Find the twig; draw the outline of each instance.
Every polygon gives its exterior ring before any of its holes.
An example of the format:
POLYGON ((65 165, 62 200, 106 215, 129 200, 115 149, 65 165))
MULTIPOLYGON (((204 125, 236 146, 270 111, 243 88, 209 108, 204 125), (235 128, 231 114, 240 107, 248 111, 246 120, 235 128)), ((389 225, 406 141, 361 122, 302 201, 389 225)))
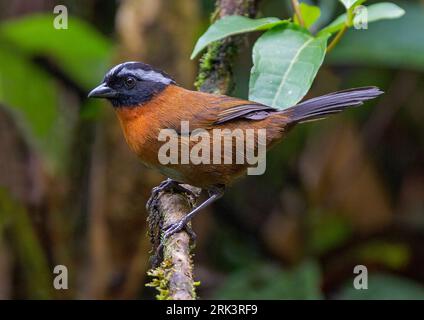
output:
MULTIPOLYGON (((149 275, 155 277, 148 285, 156 288, 159 292, 158 299, 196 299, 195 284, 193 277, 193 263, 190 252, 190 238, 187 232, 184 230, 171 236, 163 245, 163 262, 158 261, 154 256, 153 265, 157 267, 149 271, 149 275)), ((237 48, 240 43, 240 37, 232 37, 215 43, 209 46, 201 61, 199 75, 196 84, 199 91, 226 94, 232 90, 232 66, 236 56, 237 48)), ((153 246, 154 252, 160 242, 160 237, 164 228, 178 221, 191 211, 195 201, 189 195, 178 193, 161 192, 156 201, 151 201, 157 205, 149 208, 149 232, 153 246)), ((257 5, 260 0, 217 0, 212 20, 228 15, 241 15, 255 17, 257 5)), ((196 188, 189 186, 194 192, 201 192, 196 188)))
POLYGON ((305 25, 301 12, 299 2, 298 0, 292 0, 292 6, 296 16, 298 18, 299 24, 303 27, 305 27, 305 25))
POLYGON ((326 52, 327 53, 334 49, 334 48, 338 43, 341 39, 348 29, 348 28, 352 26, 355 15, 355 9, 354 11, 355 6, 354 6, 347 11, 347 18, 342 28, 336 35, 328 46, 326 52))
POLYGON ((332 50, 333 50, 335 46, 336 46, 343 36, 347 30, 348 28, 347 24, 344 24, 343 28, 339 31, 328 46, 326 52, 328 53, 332 50))

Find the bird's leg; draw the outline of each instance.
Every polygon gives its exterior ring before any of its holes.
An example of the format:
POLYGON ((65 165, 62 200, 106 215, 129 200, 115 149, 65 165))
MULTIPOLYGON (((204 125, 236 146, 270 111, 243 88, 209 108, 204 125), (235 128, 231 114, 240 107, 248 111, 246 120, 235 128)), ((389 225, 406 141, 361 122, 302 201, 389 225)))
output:
POLYGON ((188 223, 198 212, 223 196, 225 189, 225 185, 220 185, 212 187, 208 190, 209 198, 203 202, 203 203, 196 207, 194 209, 178 222, 171 224, 165 229, 163 234, 159 245, 156 250, 156 253, 154 257, 153 263, 157 265, 157 261, 162 258, 162 252, 166 241, 169 237, 183 229, 187 232, 192 240, 194 240, 196 236, 192 229, 188 227, 188 223))
MULTIPOLYGON (((195 208, 182 219, 176 223, 170 225, 165 229, 162 237, 161 244, 157 250, 162 250, 163 244, 166 240, 168 238, 174 234, 184 229, 188 230, 187 225, 190 220, 200 211, 223 196, 225 189, 224 185, 219 185, 213 187, 208 190, 209 198, 195 208)), ((191 234, 192 230, 187 232, 192 236, 194 235, 191 234)))
MULTIPOLYGON (((164 181, 158 186, 152 189, 152 193, 151 196, 146 204, 146 208, 148 212, 148 216, 147 220, 149 227, 149 235, 154 251, 159 252, 159 247, 161 247, 161 236, 160 238, 163 222, 163 218, 158 211, 159 199, 161 192, 171 191, 175 191, 185 193, 189 195, 192 199, 196 199, 199 195, 193 191, 186 188, 176 181, 168 178, 164 181)), ((186 228, 187 232, 194 241, 196 235, 194 233, 190 228, 186 228)), ((153 258, 153 262, 160 258, 157 254, 153 258)))

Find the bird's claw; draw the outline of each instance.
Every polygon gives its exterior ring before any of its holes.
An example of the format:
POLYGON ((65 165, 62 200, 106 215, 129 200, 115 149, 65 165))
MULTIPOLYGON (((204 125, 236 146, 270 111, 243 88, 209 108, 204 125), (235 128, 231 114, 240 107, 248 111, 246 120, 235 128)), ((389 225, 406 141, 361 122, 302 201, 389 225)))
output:
POLYGON ((197 193, 183 186, 179 183, 173 180, 168 178, 162 182, 157 186, 152 189, 152 192, 150 197, 146 204, 147 211, 148 210, 156 206, 156 205, 159 195, 160 192, 171 191, 175 191, 188 194, 191 197, 195 199, 199 196, 198 195, 197 193))
MULTIPOLYGON (((160 261, 163 254, 163 249, 166 241, 173 235, 183 230, 186 231, 189 236, 191 241, 193 242, 196 240, 197 236, 190 226, 185 223, 185 221, 181 220, 181 221, 169 225, 168 227, 163 230, 164 232, 162 236, 160 244, 157 248, 154 257, 153 261, 158 261, 160 261)), ((157 264, 154 262, 153 265, 157 264)))
POLYGON ((149 199, 146 204, 146 209, 148 210, 156 205, 157 200, 160 192, 162 191, 166 191, 170 186, 173 182, 173 180, 169 179, 167 179, 163 181, 157 186, 152 189, 151 195, 149 199))
POLYGON ((163 239, 165 240, 167 239, 174 234, 182 230, 184 227, 185 226, 182 221, 179 221, 179 222, 171 224, 164 230, 163 239))
POLYGON ((186 231, 190 238, 190 240, 194 241, 195 240, 197 236, 196 235, 190 226, 183 220, 177 222, 169 225, 169 226, 164 229, 164 231, 161 242, 163 243, 169 238, 176 233, 177 233, 184 229, 186 231))

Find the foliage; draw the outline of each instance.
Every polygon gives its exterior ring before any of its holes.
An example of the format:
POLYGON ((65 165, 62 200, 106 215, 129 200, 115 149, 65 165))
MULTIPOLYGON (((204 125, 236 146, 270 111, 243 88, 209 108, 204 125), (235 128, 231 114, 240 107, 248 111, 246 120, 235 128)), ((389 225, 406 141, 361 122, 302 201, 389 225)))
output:
POLYGON ((19 50, 26 55, 35 56, 43 55, 52 58, 55 63, 72 79, 79 84, 85 89, 89 89, 99 81, 104 74, 104 70, 109 66, 109 61, 111 49, 111 45, 108 39, 107 39, 85 22, 76 18, 71 18, 68 22, 69 26, 68 29, 56 29, 52 27, 52 19, 51 15, 40 14, 2 23, 0 27, 0 33, 2 40, 19 50))
POLYGON ((263 35, 255 44, 253 51, 253 67, 251 71, 249 99, 255 101, 277 108, 284 109, 294 105, 302 99, 309 89, 323 61, 325 54, 327 40, 327 36, 314 37, 307 32, 296 25, 288 27, 281 26, 270 30, 263 35))
POLYGON ((52 27, 51 15, 37 14, 10 21, 6 21, 0 24, 0 102, 12 109, 18 123, 23 129, 30 144, 40 151, 52 168, 57 168, 64 159, 68 141, 65 116, 69 113, 64 112, 60 107, 58 94, 61 87, 51 76, 34 58, 44 57, 82 90, 87 90, 96 84, 102 76, 110 60, 111 45, 108 40, 83 21, 73 18, 69 20, 69 30, 58 30, 52 27))
POLYGON ((286 21, 271 17, 270 18, 254 19, 246 18, 248 17, 233 15, 235 16, 228 16, 211 25, 206 33, 199 38, 191 55, 191 59, 195 58, 206 46, 212 42, 220 40, 226 37, 249 32, 267 30, 279 25, 287 23, 286 21))
POLYGON ((407 14, 404 19, 395 20, 388 22, 377 22, 365 32, 347 32, 345 41, 340 43, 335 51, 329 57, 329 62, 333 64, 358 64, 372 66, 400 68, 404 68, 412 70, 424 70, 424 33, 417 30, 424 30, 424 11, 422 7, 410 3, 402 2, 402 6, 406 9, 407 14))
POLYGON ((364 290, 356 290, 352 285, 352 283, 345 284, 335 298, 339 299, 383 300, 424 300, 424 287, 407 279, 388 274, 370 274, 368 280, 368 289, 364 290))
POLYGON ((216 292, 216 296, 222 299, 318 299, 322 298, 320 291, 320 272, 319 267, 316 262, 310 261, 305 261, 294 269, 288 270, 282 269, 275 266, 265 264, 251 265, 233 274, 228 278, 223 286, 216 292))
MULTIPOLYGON (((313 26, 316 21, 320 18, 321 12, 320 8, 316 6, 310 5, 306 3, 302 2, 301 4, 300 2, 300 10, 302 18, 306 28, 309 28, 313 26)), ((294 20, 296 24, 300 24, 297 15, 296 17, 295 15, 294 20)))
POLYGON ((30 297, 34 299, 48 299, 52 297, 52 291, 50 273, 47 260, 41 244, 32 226, 26 209, 14 199, 10 195, 7 191, 0 187, 0 239, 4 238, 6 234, 11 236, 15 248, 18 253, 18 258, 24 267, 22 272, 30 297))
POLYGON ((371 5, 367 7, 367 15, 364 11, 358 10, 358 13, 349 21, 348 18, 349 14, 346 13, 341 15, 337 18, 329 25, 323 29, 319 33, 321 34, 338 32, 342 28, 345 23, 350 27, 356 23, 363 21, 371 22, 375 22, 380 20, 391 19, 395 19, 400 17, 406 14, 404 10, 398 6, 392 3, 376 3, 378 4, 371 5))
MULTIPOLYGON (((351 1, 341 1, 345 7, 347 12, 321 31, 315 36, 308 30, 300 26, 297 19, 291 22, 274 18, 251 19, 244 17, 225 17, 211 25, 204 35, 199 39, 192 54, 193 59, 201 50, 214 41, 232 35, 255 31, 268 30, 265 34, 260 37, 254 45, 253 54, 253 66, 249 86, 249 99, 281 109, 289 108, 301 100, 309 90, 316 75, 324 59, 327 39, 333 33, 353 26, 358 6, 362 4, 365 0, 351 1)), ((394 4, 390 3, 383 3, 369 7, 371 22, 383 19, 390 19, 402 16, 404 11, 394 4)), ((303 4, 300 9, 304 17, 306 27, 312 26, 320 16, 320 8, 303 4)), ((333 47, 339 40, 340 33, 329 47, 333 47)))

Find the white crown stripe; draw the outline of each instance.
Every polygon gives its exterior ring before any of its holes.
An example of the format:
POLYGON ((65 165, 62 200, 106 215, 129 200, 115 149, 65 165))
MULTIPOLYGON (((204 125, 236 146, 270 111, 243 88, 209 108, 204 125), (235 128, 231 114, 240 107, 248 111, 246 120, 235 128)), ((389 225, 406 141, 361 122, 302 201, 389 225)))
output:
POLYGON ((157 82, 162 83, 167 85, 173 82, 173 80, 169 78, 166 77, 160 73, 152 70, 148 71, 147 71, 140 69, 130 69, 130 70, 124 67, 117 75, 118 76, 122 76, 126 74, 133 74, 143 80, 157 82))

